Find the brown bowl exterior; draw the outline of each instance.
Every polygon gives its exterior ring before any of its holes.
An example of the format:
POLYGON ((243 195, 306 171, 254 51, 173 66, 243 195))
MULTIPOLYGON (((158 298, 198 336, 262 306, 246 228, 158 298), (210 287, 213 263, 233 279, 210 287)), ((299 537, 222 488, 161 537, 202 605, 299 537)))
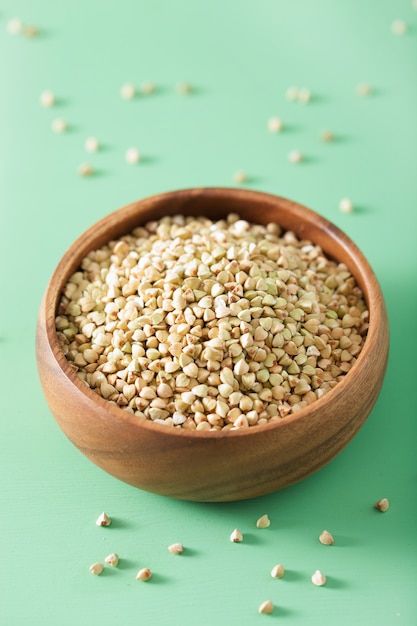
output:
POLYGON ((349 443, 368 417, 382 386, 388 355, 389 336, 386 309, 378 283, 367 261, 352 241, 335 226, 314 212, 287 199, 255 191, 221 188, 198 188, 157 195, 131 204, 105 217, 78 238, 62 258, 49 283, 39 313, 36 343, 38 371, 47 402, 58 424, 77 448, 102 469, 121 480, 142 489, 174 498, 199 501, 228 501, 251 498, 273 492, 298 482, 327 464, 349 443), (169 214, 202 215, 215 219, 223 217, 230 212, 239 213, 242 219, 259 223, 278 222, 285 230, 292 230, 300 237, 320 245, 328 256, 347 265, 363 291, 370 311, 370 325, 366 341, 357 361, 343 380, 324 397, 281 421, 235 431, 191 431, 167 427, 137 418, 98 396, 79 379, 61 351, 55 330, 55 317, 63 286, 88 252, 127 233, 140 224, 169 214))

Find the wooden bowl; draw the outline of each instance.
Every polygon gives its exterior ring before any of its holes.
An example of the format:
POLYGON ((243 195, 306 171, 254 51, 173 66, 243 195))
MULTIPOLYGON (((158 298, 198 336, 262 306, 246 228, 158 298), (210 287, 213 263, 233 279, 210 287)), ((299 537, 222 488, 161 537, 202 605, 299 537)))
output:
POLYGON ((290 200, 254 191, 218 188, 197 188, 158 195, 135 202, 105 217, 79 237, 64 255, 47 286, 38 319, 36 349, 39 375, 47 402, 57 422, 74 445, 98 466, 119 479, 144 490, 180 499, 200 501, 227 501, 251 498, 281 489, 299 481, 318 470, 334 458, 356 434, 370 413, 382 386, 388 355, 389 332, 385 304, 375 276, 364 256, 347 236, 323 217, 290 200), (239 213, 242 219, 259 223, 277 222, 286 230, 292 230, 301 238, 319 244, 328 256, 347 265, 363 292, 370 312, 369 330, 361 353, 350 371, 336 387, 315 402, 278 422, 232 431, 193 431, 171 428, 138 418, 100 397, 81 382, 67 361, 59 345, 55 328, 55 317, 63 286, 88 252, 126 234, 139 225, 168 214, 201 215, 216 219, 230 212, 239 213))

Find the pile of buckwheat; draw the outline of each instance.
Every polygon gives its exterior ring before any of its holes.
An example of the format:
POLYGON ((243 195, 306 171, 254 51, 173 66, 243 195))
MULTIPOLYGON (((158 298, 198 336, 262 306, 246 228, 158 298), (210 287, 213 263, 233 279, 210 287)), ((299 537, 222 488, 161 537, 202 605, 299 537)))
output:
POLYGON ((56 319, 56 329, 63 352, 85 384, 104 398, 140 418, 173 427, 195 430, 215 430, 244 428, 279 420, 317 400, 336 385, 351 368, 362 348, 367 331, 369 314, 360 289, 346 266, 328 259, 318 245, 298 239, 292 231, 283 232, 277 224, 255 225, 230 214, 225 220, 213 221, 204 217, 173 216, 150 222, 118 240, 89 253, 65 286, 56 319))

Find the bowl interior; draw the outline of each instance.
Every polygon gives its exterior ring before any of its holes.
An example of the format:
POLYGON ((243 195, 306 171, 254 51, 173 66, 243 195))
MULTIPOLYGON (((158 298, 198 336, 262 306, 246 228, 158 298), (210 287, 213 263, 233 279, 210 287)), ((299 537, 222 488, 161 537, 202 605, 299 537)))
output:
MULTIPOLYGON (((285 230, 291 230, 301 239, 320 245, 327 256, 335 261, 346 264, 362 291, 370 312, 370 320, 378 317, 382 299, 377 281, 366 259, 354 243, 336 226, 310 209, 288 199, 256 191, 224 188, 202 188, 181 190, 150 197, 126 206, 110 214, 89 228, 70 247, 55 270, 48 287, 46 298, 48 303, 46 324, 50 345, 60 366, 79 389, 101 404, 103 408, 125 419, 128 415, 126 411, 106 401, 90 390, 82 383, 62 353, 55 330, 55 317, 63 289, 70 276, 79 268, 82 259, 91 251, 130 232, 136 227, 168 215, 204 216, 214 220, 223 218, 230 213, 237 213, 241 218, 253 223, 277 223, 285 230)), ((365 357, 373 341, 374 324, 371 323, 362 351, 352 369, 341 382, 349 380, 354 373, 358 362, 365 357)), ((308 406, 284 418, 286 422, 302 418, 310 411, 308 406)), ((191 431, 193 436, 222 436, 223 431, 191 431)), ((317 402, 329 401, 338 389, 340 383, 317 402)), ((251 433, 253 429, 240 429, 226 434, 240 436, 251 433)), ((140 425, 160 430, 166 428, 147 420, 145 425, 141 419, 140 425)), ((174 433, 186 436, 191 432, 181 429, 169 429, 174 433)), ((256 428, 279 427, 282 422, 260 425, 256 428)))

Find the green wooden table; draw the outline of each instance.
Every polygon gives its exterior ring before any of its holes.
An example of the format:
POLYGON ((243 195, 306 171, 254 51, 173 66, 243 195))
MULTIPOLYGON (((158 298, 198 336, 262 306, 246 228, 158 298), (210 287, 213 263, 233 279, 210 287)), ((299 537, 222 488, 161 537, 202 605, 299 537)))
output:
POLYGON ((112 624, 251 625, 270 620, 294 625, 417 625, 416 474, 417 413, 415 388, 416 312, 417 14, 410 0, 330 1, 237 0, 88 2, 4 0, 0 12, 0 60, 1 292, 0 337, 1 377, 0 622, 6 626, 29 624, 112 624), (391 350, 385 385, 370 418, 352 443, 327 467, 298 485, 256 500, 230 504, 200 504, 175 501, 136 490, 103 473, 76 450, 57 427, 44 400, 36 373, 34 338, 37 312, 46 283, 64 251, 82 231, 112 210, 153 193, 200 185, 233 186, 236 171, 246 172, 248 187, 286 196, 306 204, 338 225, 355 241, 369 259, 385 293, 391 325, 391 350), (95 577, 88 567, 112 552, 120 554, 120 566, 95 577), (286 100, 285 93, 290 86, 311 90, 309 103, 286 100), (86 154, 83 143, 88 136, 98 137, 101 147, 97 153, 86 154), (40 94, 48 89, 57 96, 54 108, 39 105, 40 94), (317 568, 328 576, 326 587, 315 587, 309 579, 317 568), (132 82, 138 93, 131 101, 120 98, 120 87, 132 82), (143 157, 137 165, 126 164, 125 152, 135 146, 143 157), (135 580, 140 567, 150 567, 155 576, 146 584, 135 580), (317 537, 324 528, 335 536, 335 546, 322 546, 317 537), (276 606, 273 615, 258 615, 258 605, 269 598, 276 606), (103 510, 114 520, 109 528, 98 528, 94 522, 103 510), (267 122, 277 115, 285 126, 281 133, 268 132, 267 122), (166 546, 179 540, 186 547, 183 556, 170 555, 166 546), (274 580, 269 571, 277 562, 286 565, 285 578, 274 580), (390 510, 381 514, 372 506, 381 497, 390 498, 390 510), (342 214, 338 205, 342 197, 351 198, 355 211, 342 214), (257 530, 256 519, 266 512, 272 521, 269 529, 257 530), (229 535, 236 526, 245 534, 242 544, 230 543, 229 535), (402 19, 408 28, 404 35, 392 34, 391 24, 402 19), (55 118, 66 121, 67 131, 55 134, 50 127, 55 118), (76 172, 81 163, 91 163, 94 174, 84 178, 76 172), (297 149, 304 155, 301 164, 289 163, 288 152, 297 149), (157 89, 147 96, 140 92, 143 81, 152 81, 157 89), (11 35, 12 18, 21 19, 23 32, 11 35), (334 141, 324 143, 319 136, 325 128, 334 132, 334 141), (188 95, 176 92, 181 81, 192 86, 188 95), (370 86, 369 96, 356 93, 361 83, 370 86), (31 25, 40 30, 31 37, 31 25))

